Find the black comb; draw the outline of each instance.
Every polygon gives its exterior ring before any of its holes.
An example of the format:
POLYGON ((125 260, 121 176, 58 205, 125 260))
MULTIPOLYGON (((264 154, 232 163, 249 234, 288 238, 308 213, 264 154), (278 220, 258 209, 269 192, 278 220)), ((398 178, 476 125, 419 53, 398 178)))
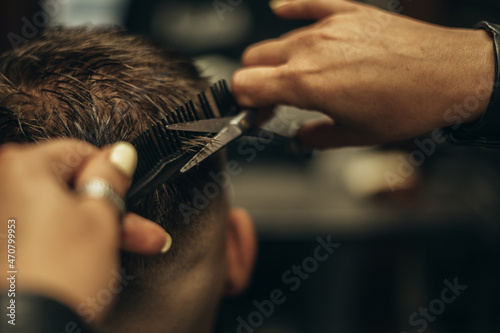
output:
MULTIPOLYGON (((188 138, 194 134, 165 129, 167 125, 199 120, 201 115, 207 119, 236 115, 240 110, 224 80, 210 86, 210 92, 215 104, 216 114, 207 95, 202 91, 198 95, 199 108, 191 99, 178 107, 138 136, 132 143, 136 148, 138 155, 138 164, 131 187, 126 198, 128 208, 135 206, 146 195, 164 183, 181 169, 197 152, 191 148, 187 149, 183 143, 181 138, 188 138)), ((209 137, 213 134, 201 133, 197 136, 209 137)))

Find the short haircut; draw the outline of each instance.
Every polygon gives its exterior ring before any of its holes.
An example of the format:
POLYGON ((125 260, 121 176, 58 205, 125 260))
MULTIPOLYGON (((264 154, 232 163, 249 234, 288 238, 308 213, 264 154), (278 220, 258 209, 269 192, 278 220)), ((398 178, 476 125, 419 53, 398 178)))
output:
MULTIPOLYGON (((0 144, 8 142, 37 142, 54 138, 76 138, 90 142, 99 147, 119 141, 130 141, 177 106, 208 87, 208 81, 203 78, 190 60, 156 45, 143 37, 129 34, 117 28, 53 28, 47 30, 32 42, 0 56, 0 144)), ((176 257, 186 247, 194 242, 206 219, 202 218, 210 209, 186 222, 179 208, 181 204, 193 206, 193 190, 208 182, 208 171, 220 169, 221 160, 220 156, 203 163, 200 168, 185 175, 173 178, 157 190, 148 195, 143 205, 137 208, 135 212, 162 225, 172 236, 174 243, 165 260, 176 257)), ((124 254, 123 260, 134 272, 151 268, 158 258, 124 254)))

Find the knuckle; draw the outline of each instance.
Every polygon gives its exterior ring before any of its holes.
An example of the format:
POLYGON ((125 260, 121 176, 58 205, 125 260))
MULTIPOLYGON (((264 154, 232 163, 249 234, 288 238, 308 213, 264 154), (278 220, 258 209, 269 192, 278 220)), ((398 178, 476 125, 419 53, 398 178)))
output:
POLYGON ((277 81, 282 82, 286 89, 282 89, 281 94, 280 92, 281 99, 280 103, 285 104, 292 104, 299 107, 303 104, 299 96, 304 94, 299 93, 304 90, 306 85, 305 78, 306 74, 304 70, 300 65, 295 64, 293 65, 289 65, 277 72, 277 81))
POLYGON ((312 36, 312 40, 313 40, 315 45, 323 45, 319 43, 322 43, 334 39, 330 32, 323 29, 318 29, 320 30, 315 31, 312 36))
POLYGON ((324 48, 325 42, 329 42, 333 40, 336 40, 335 33, 330 30, 332 29, 326 29, 321 27, 317 27, 316 29, 308 31, 304 33, 298 34, 294 38, 296 42, 303 48, 311 49, 316 48, 324 48))
POLYGON ((291 83, 292 86, 299 88, 308 85, 310 80, 317 81, 318 74, 320 74, 323 70, 320 64, 317 59, 304 56, 296 57, 293 62, 291 62, 287 65, 285 70, 281 73, 281 79, 285 80, 291 83))
POLYGON ((291 66, 287 66, 287 68, 278 72, 278 77, 283 81, 287 81, 295 85, 301 81, 302 81, 303 77, 303 71, 301 67, 302 66, 295 65, 291 66))
POLYGON ((292 38, 295 42, 300 44, 303 46, 307 46, 311 44, 311 37, 313 33, 314 32, 309 31, 305 31, 307 32, 302 32, 298 33, 294 36, 292 38))

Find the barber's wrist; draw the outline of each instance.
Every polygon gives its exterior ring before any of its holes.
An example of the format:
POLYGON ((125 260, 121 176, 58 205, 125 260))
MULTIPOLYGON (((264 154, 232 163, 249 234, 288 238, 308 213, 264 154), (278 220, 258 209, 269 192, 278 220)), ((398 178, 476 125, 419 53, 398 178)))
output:
POLYGON ((433 122, 428 124, 433 128, 440 127, 446 128, 451 126, 455 129, 462 124, 474 122, 481 118, 487 109, 492 92, 495 70, 495 56, 492 36, 486 31, 479 29, 447 29, 448 41, 441 50, 443 54, 441 60, 434 60, 436 71, 428 74, 434 76, 438 83, 434 92, 436 99, 436 105, 433 122))
MULTIPOLYGON (((495 55, 492 35, 482 29, 460 29, 456 31, 463 36, 456 41, 463 44, 458 46, 466 50, 465 57, 460 61, 464 63, 456 69, 457 76, 455 102, 446 107, 453 110, 456 117, 460 117, 460 123, 471 123, 476 121, 481 118, 486 111, 493 91, 493 87, 495 71, 495 55)), ((445 118, 442 127, 453 125, 449 123, 445 118)))
POLYGON ((495 83, 500 82, 500 74, 499 70, 500 56, 500 26, 483 21, 476 25, 478 38, 477 40, 482 42, 482 46, 478 46, 476 57, 479 65, 476 77, 480 78, 488 88, 488 94, 470 94, 469 100, 477 102, 477 99, 481 99, 481 103, 477 103, 476 108, 472 108, 469 104, 469 112, 472 116, 468 119, 463 119, 462 124, 447 125, 446 131, 448 140, 452 143, 473 145, 485 147, 500 147, 500 92, 496 88, 495 83), (485 109, 484 102, 488 102, 485 109), (492 58, 494 64, 491 66, 492 58))
POLYGON ((479 120, 487 109, 492 95, 495 75, 495 61, 494 42, 491 34, 483 29, 475 29, 470 31, 473 34, 477 44, 472 49, 477 51, 472 56, 472 61, 476 61, 477 73, 471 73, 472 89, 466 98, 469 96, 476 97, 479 102, 477 108, 471 108, 471 117, 463 122, 471 122, 479 120))

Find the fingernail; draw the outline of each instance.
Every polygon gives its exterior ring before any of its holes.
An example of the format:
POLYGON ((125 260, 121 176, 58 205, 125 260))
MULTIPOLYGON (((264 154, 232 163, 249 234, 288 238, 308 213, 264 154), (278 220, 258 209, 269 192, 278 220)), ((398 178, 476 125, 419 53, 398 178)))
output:
POLYGON ((166 233, 166 240, 164 245, 162 249, 161 248, 161 253, 166 253, 171 247, 172 243, 172 239, 170 235, 171 234, 166 233))
POLYGON ((112 146, 110 156, 110 162, 124 174, 131 179, 133 175, 137 166, 137 153, 133 145, 127 142, 118 142, 112 146))
POLYGON ((269 6, 273 9, 275 9, 287 4, 291 1, 287 0, 272 0, 269 2, 269 6))

